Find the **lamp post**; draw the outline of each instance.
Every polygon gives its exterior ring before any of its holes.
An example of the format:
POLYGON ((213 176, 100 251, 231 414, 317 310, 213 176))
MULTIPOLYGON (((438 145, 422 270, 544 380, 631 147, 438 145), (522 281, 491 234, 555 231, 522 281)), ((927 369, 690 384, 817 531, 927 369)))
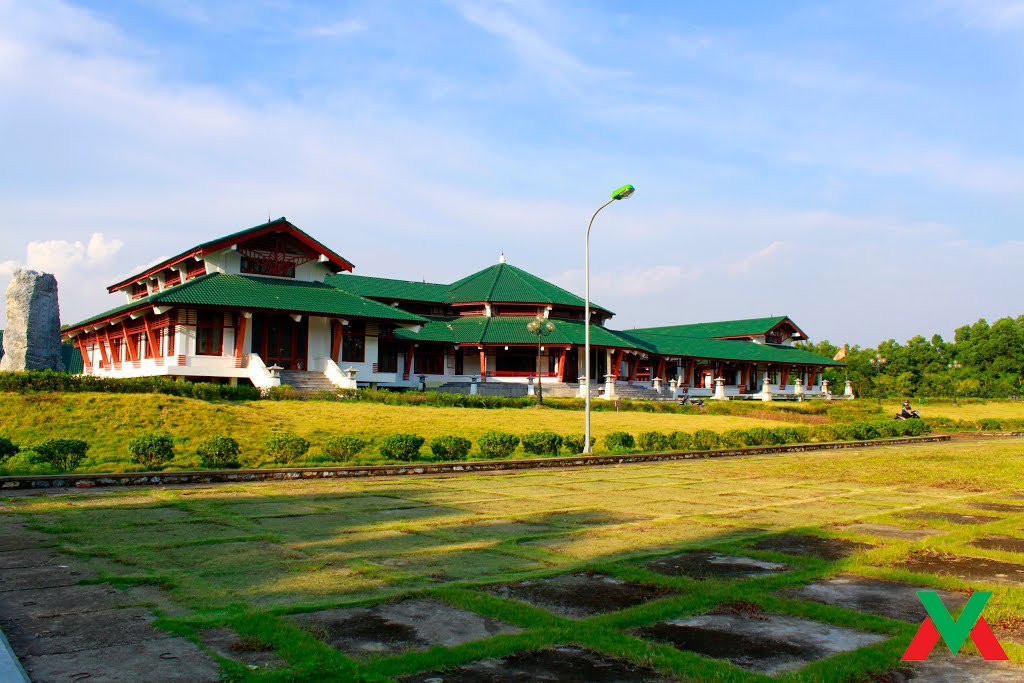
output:
POLYGON ((592 225, 598 213, 613 202, 618 200, 625 199, 633 195, 635 188, 628 184, 619 188, 612 193, 611 199, 597 209, 589 221, 585 239, 585 348, 584 373, 586 383, 585 400, 585 416, 584 453, 591 453, 591 381, 590 342, 590 327, 591 323, 589 289, 589 237, 592 225))
POLYGON ((947 366, 951 372, 953 383, 953 405, 957 405, 957 371, 963 367, 958 361, 954 360, 947 366))
POLYGON ((537 337, 537 391, 538 405, 542 405, 543 401, 541 375, 542 377, 542 357, 541 353, 542 349, 541 345, 543 337, 551 334, 555 329, 555 325, 550 321, 539 315, 527 325, 527 330, 537 337))
POLYGON ((887 363, 887 359, 883 357, 880 353, 876 353, 875 357, 869 359, 869 361, 873 367, 875 367, 877 371, 876 376, 876 392, 878 405, 881 406, 881 393, 878 378, 880 378, 883 365, 887 363))

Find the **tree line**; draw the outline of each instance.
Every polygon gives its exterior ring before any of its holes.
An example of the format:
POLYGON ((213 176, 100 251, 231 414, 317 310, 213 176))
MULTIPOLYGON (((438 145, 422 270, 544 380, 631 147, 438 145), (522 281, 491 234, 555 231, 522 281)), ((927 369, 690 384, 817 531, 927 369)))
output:
MULTIPOLYGON (((847 374, 859 396, 873 396, 880 392, 883 397, 904 398, 921 396, 936 397, 950 397, 954 395, 966 397, 1004 398, 1024 395, 1024 316, 1001 318, 990 325, 985 319, 957 328, 952 343, 935 334, 929 339, 917 334, 902 345, 893 338, 879 343, 876 348, 848 347, 845 368, 831 368, 824 374, 834 393, 841 393, 847 374), (880 355, 886 363, 870 363, 880 355)), ((800 343, 800 347, 833 358, 841 348, 826 340, 815 343, 800 343)))

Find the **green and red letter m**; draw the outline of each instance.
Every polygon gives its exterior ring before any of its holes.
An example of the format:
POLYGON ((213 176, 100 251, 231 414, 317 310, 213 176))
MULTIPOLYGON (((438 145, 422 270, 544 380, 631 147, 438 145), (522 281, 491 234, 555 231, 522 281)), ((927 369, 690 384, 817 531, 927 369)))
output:
POLYGON ((921 661, 927 658, 941 637, 955 656, 969 636, 985 660, 1008 660, 1007 656, 991 629, 981 614, 992 593, 980 591, 973 593, 957 620, 953 619, 935 591, 919 591, 918 595, 926 610, 927 616, 903 656, 903 661, 921 661))

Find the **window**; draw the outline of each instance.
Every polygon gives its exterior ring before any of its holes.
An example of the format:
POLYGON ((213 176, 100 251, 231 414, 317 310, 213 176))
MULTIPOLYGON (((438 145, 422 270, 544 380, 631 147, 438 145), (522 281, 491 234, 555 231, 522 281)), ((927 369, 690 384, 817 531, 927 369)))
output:
POLYGON ((296 269, 294 264, 285 262, 281 262, 268 258, 263 258, 251 256, 242 256, 240 269, 241 273, 282 277, 295 278, 296 274, 296 269))
POLYGON ((212 312, 199 311, 197 315, 196 338, 196 351, 197 355, 217 356, 222 354, 223 342, 223 314, 212 312))
POLYGON ((342 361, 347 362, 364 362, 365 358, 365 322, 361 321, 350 321, 349 325, 346 327, 342 341, 342 361))
POLYGON ((148 289, 146 284, 142 283, 136 283, 132 285, 131 296, 132 300, 140 299, 148 295, 148 289))
POLYGON ((188 263, 186 273, 186 279, 192 279, 206 274, 207 272, 205 261, 194 262, 190 260, 188 263))
POLYGON ((181 274, 177 271, 171 271, 165 278, 165 283, 164 285, 165 289, 180 284, 181 280, 181 274))
POLYGON ((392 341, 380 341, 378 347, 378 372, 389 373, 398 371, 398 355, 399 351, 398 344, 392 341))
POLYGON ((443 349, 435 346, 421 346, 415 350, 415 360, 414 373, 419 374, 440 375, 444 375, 444 360, 443 349))

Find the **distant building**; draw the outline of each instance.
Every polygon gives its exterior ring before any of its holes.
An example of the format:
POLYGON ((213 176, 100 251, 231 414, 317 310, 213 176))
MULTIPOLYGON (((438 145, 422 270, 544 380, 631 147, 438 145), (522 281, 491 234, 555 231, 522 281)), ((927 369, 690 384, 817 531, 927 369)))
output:
MULTIPOLYGON (((125 295, 125 304, 65 328, 64 337, 80 351, 87 373, 111 377, 158 376, 250 383, 262 387, 285 383, 304 388, 368 386, 399 388, 446 385, 452 390, 519 393, 536 377, 538 340, 526 327, 538 315, 554 324, 554 331, 540 340, 542 374, 547 392, 576 394, 583 371, 584 299, 502 260, 449 285, 353 275, 351 263, 283 218, 193 247, 108 287, 125 295)), ((772 393, 821 393, 821 369, 838 363, 791 345, 807 335, 787 316, 623 330, 607 328, 613 312, 592 303, 592 390, 629 395, 675 385, 693 395, 711 395, 716 388, 728 396, 762 392, 766 381, 772 393)))

